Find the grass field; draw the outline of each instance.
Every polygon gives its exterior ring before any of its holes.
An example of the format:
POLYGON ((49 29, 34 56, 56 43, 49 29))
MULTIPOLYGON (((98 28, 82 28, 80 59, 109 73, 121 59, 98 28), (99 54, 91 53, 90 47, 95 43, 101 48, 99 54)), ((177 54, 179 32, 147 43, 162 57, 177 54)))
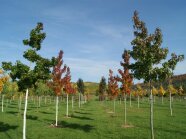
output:
MULTIPOLYGON (((69 112, 73 116, 70 118, 66 118, 65 115, 66 109, 66 105, 64 101, 60 102, 59 111, 59 121, 60 127, 56 128, 52 127, 51 124, 54 123, 55 117, 55 103, 47 104, 41 103, 41 107, 37 110, 35 104, 30 100, 28 105, 27 120, 27 139, 150 139, 149 116, 149 105, 147 100, 140 103, 140 107, 138 110, 136 101, 132 101, 132 107, 129 107, 129 103, 127 103, 127 118, 128 124, 134 127, 124 128, 122 126, 124 122, 124 103, 120 104, 117 100, 116 105, 116 114, 111 113, 113 106, 113 102, 111 101, 100 102, 95 100, 93 100, 85 104, 79 110, 77 102, 75 104, 74 112, 72 112, 71 105, 69 102, 69 112)), ((154 106, 154 121, 155 139, 186 139, 186 102, 182 101, 174 100, 173 105, 173 117, 170 116, 169 107, 169 101, 165 99, 165 104, 163 105, 157 100, 154 106)), ((4 113, 0 112, 0 139, 22 139, 22 114, 18 114, 18 105, 16 100, 7 105, 5 100, 4 113)), ((22 111, 23 114, 23 108, 22 111)))

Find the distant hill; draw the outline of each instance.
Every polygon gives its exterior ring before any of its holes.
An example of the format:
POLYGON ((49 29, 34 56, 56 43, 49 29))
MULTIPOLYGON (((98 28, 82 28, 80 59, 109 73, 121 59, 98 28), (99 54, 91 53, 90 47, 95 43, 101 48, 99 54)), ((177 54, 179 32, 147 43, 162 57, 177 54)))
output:
POLYGON ((97 89, 98 89, 99 85, 99 83, 91 82, 84 82, 85 86, 87 92, 91 94, 95 94, 97 89))
MULTIPOLYGON (((184 93, 186 93, 186 74, 182 74, 180 75, 176 75, 172 77, 172 83, 175 88, 180 88, 178 87, 182 86, 184 90, 184 93)), ((169 83, 169 80, 165 80, 165 81, 161 83, 162 82, 154 83, 153 82, 153 86, 158 87, 162 84, 164 87, 164 88, 168 88, 167 87, 169 83)), ((146 88, 149 86, 147 84, 141 83, 139 84, 143 87, 141 88, 146 88)), ((135 85, 132 87, 134 88, 137 86, 135 85)))

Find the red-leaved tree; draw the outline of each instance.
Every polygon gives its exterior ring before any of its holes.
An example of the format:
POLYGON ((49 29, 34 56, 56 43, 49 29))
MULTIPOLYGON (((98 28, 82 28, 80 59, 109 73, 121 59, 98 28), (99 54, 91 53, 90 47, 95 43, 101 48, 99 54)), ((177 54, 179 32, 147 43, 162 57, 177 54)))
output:
MULTIPOLYGON (((68 118, 69 114, 68 104, 69 98, 69 94, 73 94, 72 95, 76 93, 76 91, 75 86, 74 88, 71 82, 70 68, 68 66, 66 74, 64 78, 65 83, 64 90, 66 94, 67 98, 67 104, 66 115, 68 118)), ((72 98, 72 109, 73 107, 73 96, 72 98)))
MULTIPOLYGON (((116 80, 117 78, 117 82, 118 80, 121 84, 121 87, 120 88, 121 92, 124 97, 125 105, 125 126, 126 124, 126 99, 127 95, 130 95, 130 102, 131 100, 131 93, 132 79, 133 81, 131 74, 129 72, 128 65, 130 64, 129 62, 130 56, 127 50, 124 50, 124 53, 122 55, 123 62, 120 62, 120 64, 123 68, 124 69, 119 69, 118 71, 120 75, 121 76, 117 76, 116 80)), ((131 105, 131 102, 130 103, 131 105)))
POLYGON ((108 83, 108 94, 110 94, 112 99, 114 100, 114 114, 115 112, 115 99, 118 95, 119 89, 118 91, 118 86, 117 81, 115 76, 113 76, 113 72, 110 68, 109 70, 109 74, 108 83))
POLYGON ((62 75, 66 72, 67 68, 66 65, 62 66, 63 64, 63 59, 62 61, 63 56, 63 52, 64 51, 60 50, 59 54, 56 60, 56 64, 53 68, 52 75, 52 79, 49 83, 48 82, 50 89, 51 87, 54 92, 56 96, 56 121, 55 126, 58 126, 58 108, 59 98, 59 94, 60 96, 62 92, 65 85, 65 79, 62 75))

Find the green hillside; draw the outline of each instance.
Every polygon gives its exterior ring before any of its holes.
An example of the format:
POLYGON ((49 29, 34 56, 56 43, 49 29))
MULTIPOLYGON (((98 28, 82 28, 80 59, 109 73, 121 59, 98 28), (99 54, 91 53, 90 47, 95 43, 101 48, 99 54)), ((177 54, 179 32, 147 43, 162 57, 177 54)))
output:
POLYGON ((84 85, 85 83, 86 92, 90 93, 91 94, 95 94, 97 89, 98 89, 99 85, 99 83, 91 82, 85 82, 84 85))

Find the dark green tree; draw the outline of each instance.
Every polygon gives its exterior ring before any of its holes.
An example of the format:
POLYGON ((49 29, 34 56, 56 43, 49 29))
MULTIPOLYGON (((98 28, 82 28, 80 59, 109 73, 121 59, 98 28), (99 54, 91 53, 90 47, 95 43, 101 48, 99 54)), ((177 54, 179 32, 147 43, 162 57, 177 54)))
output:
POLYGON ((43 24, 39 22, 35 28, 31 30, 29 39, 27 39, 23 40, 23 44, 26 46, 30 46, 28 50, 24 52, 23 57, 29 61, 31 63, 33 63, 34 67, 32 68, 25 64, 24 64, 20 61, 16 61, 16 63, 14 65, 10 62, 2 62, 2 65, 3 69, 10 72, 10 77, 11 77, 13 81, 17 81, 19 89, 19 91, 25 91, 26 89, 25 109, 24 112, 23 139, 27 138, 26 137, 26 113, 27 107, 28 89, 34 87, 35 87, 35 82, 36 84, 37 80, 45 80, 50 79, 50 68, 53 67, 53 66, 55 62, 55 58, 49 59, 44 58, 37 54, 37 51, 41 49, 41 44, 45 38, 46 36, 46 34, 42 32, 43 28, 43 24))
POLYGON ((79 109, 81 106, 81 93, 84 97, 85 87, 83 80, 84 79, 79 78, 76 84, 77 84, 77 89, 79 93, 79 109))
POLYGON ((102 77, 100 81, 99 86, 98 92, 99 94, 99 100, 101 101, 105 99, 104 94, 105 96, 107 86, 105 77, 102 77))
POLYGON ((172 75, 172 71, 171 69, 176 66, 177 62, 179 62, 184 57, 181 55, 176 57, 175 59, 173 55, 172 54, 172 58, 166 62, 164 62, 167 56, 168 52, 168 48, 161 48, 162 40, 162 33, 160 29, 156 28, 154 33, 153 34, 149 34, 147 29, 145 23, 139 19, 137 10, 136 12, 135 10, 133 18, 134 26, 134 34, 135 38, 133 39, 131 43, 133 47, 131 51, 129 52, 131 56, 134 60, 135 62, 130 65, 129 67, 132 71, 135 78, 140 79, 144 79, 144 82, 149 82, 150 84, 150 120, 151 134, 151 138, 154 139, 153 120, 153 104, 152 85, 152 81, 164 80, 165 79, 172 75))

